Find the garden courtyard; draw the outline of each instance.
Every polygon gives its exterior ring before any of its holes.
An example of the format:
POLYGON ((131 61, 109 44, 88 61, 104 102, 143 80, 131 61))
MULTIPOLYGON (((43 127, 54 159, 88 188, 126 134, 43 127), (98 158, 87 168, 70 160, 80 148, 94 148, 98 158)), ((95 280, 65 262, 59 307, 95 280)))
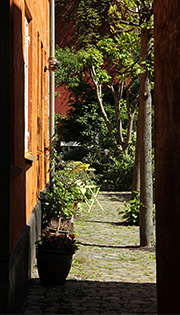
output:
POLYGON ((128 201, 130 197, 130 193, 124 192, 100 192, 98 198, 104 210, 99 207, 98 203, 94 204, 90 212, 82 211, 75 219, 74 227, 79 249, 75 254, 70 272, 64 285, 62 286, 58 285, 46 286, 41 284, 39 278, 36 266, 34 266, 32 277, 23 313, 26 314, 157 314, 156 283, 156 271, 155 248, 139 248, 139 226, 127 226, 118 211, 124 207, 124 201, 128 201))

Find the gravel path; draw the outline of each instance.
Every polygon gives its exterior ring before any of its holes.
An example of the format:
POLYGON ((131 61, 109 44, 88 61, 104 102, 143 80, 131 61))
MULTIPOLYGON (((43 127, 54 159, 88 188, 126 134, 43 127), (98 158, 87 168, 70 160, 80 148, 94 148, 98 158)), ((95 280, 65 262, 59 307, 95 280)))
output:
POLYGON ((125 225, 117 210, 119 208, 123 209, 123 202, 129 200, 129 193, 100 192, 98 198, 104 210, 103 212, 96 203, 89 214, 83 212, 75 218, 75 229, 76 237, 79 243, 79 249, 74 256, 72 267, 64 286, 44 286, 40 283, 36 266, 34 269, 28 295, 24 309, 24 314, 157 314, 156 283, 156 273, 155 250, 150 248, 141 249, 139 246, 139 227, 125 225))

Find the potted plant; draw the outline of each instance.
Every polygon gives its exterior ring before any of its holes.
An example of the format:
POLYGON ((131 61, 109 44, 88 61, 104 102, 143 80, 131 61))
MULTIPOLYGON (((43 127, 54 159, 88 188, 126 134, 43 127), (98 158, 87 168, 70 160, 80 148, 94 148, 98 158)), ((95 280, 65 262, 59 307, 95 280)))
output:
POLYGON ((49 192, 44 193, 41 197, 43 209, 43 228, 41 237, 37 244, 37 266, 41 282, 45 284, 63 284, 69 272, 71 265, 73 255, 77 249, 74 233, 73 235, 68 229, 62 229, 62 220, 67 219, 75 213, 75 208, 80 200, 82 200, 82 196, 78 188, 77 180, 81 180, 83 182, 87 180, 86 171, 78 166, 72 163, 66 164, 61 163, 60 167, 56 169, 53 184, 49 192))
POLYGON ((40 279, 43 284, 58 284, 63 285, 67 277, 71 267, 72 259, 73 255, 78 248, 76 244, 75 235, 66 233, 67 232, 61 233, 52 233, 47 229, 42 231, 41 239, 37 243, 37 265, 40 279))

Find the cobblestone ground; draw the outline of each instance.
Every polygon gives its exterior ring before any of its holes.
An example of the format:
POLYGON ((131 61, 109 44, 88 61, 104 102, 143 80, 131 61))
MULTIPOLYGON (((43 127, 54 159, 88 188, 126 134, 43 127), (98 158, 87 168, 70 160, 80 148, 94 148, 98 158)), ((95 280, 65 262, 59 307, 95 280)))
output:
POLYGON ((26 314, 157 314, 156 285, 156 272, 155 253, 154 249, 147 248, 141 249, 139 246, 139 227, 125 225, 117 210, 119 208, 123 209, 123 201, 129 199, 129 193, 120 193, 100 192, 98 198, 103 207, 104 211, 102 211, 97 203, 93 207, 89 214, 83 212, 75 218, 75 231, 77 240, 80 244, 79 249, 74 256, 72 267, 64 286, 43 286, 40 282, 36 266, 34 269, 28 294, 23 313, 26 314))

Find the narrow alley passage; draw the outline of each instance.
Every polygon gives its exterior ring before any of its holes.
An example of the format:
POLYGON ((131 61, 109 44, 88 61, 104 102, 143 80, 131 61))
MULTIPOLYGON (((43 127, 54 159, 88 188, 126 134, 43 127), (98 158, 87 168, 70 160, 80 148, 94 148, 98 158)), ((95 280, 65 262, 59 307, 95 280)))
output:
POLYGON ((157 314, 156 285, 156 273, 155 250, 149 248, 143 249, 139 248, 139 227, 125 225, 118 213, 118 207, 123 208, 123 201, 129 199, 129 193, 100 192, 98 198, 103 207, 104 211, 99 208, 98 204, 94 205, 90 213, 86 213, 82 212, 75 220, 75 232, 77 240, 79 243, 79 249, 74 256, 72 267, 64 286, 43 286, 40 282, 36 266, 34 269, 27 299, 24 308, 23 314, 157 314))

